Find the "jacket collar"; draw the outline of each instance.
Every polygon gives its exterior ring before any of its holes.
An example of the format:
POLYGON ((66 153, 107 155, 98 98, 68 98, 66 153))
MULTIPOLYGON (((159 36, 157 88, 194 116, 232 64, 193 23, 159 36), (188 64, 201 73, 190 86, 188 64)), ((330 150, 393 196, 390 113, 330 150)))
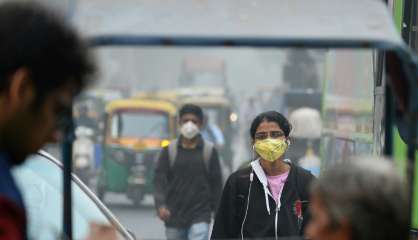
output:
MULTIPOLYGON (((264 170, 263 169, 260 163, 260 159, 258 159, 251 162, 251 167, 253 171, 256 175, 259 180, 262 184, 264 186, 268 187, 268 182, 267 177, 264 170)), ((291 164, 291 163, 290 159, 284 159, 283 161, 289 164, 291 164)), ((268 188, 267 189, 268 191, 268 188)))

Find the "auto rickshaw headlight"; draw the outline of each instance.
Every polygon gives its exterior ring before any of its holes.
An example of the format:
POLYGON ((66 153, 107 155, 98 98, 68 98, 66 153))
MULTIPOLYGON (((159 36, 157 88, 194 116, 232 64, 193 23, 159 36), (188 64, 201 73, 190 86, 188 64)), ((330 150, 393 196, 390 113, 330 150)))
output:
POLYGON ((162 141, 161 142, 161 147, 163 147, 163 148, 168 146, 170 143, 170 141, 168 140, 164 140, 162 141))

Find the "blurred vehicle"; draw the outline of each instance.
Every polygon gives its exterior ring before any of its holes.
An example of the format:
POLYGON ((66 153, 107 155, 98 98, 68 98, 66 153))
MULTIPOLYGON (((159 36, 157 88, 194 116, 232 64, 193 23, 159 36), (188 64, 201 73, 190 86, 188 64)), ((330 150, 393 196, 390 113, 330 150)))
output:
MULTIPOLYGON (((34 155, 23 164, 13 170, 13 174, 19 187, 22 192, 23 198, 28 210, 28 233, 29 239, 53 240, 61 238, 62 228, 62 221, 63 210, 62 205, 63 191, 62 186, 63 170, 60 162, 44 151, 40 151, 39 153, 34 155)), ((96 196, 88 188, 77 176, 72 175, 73 200, 74 232, 74 239, 85 239, 88 235, 90 228, 89 224, 93 222, 100 224, 111 225, 116 228, 120 239, 132 240, 135 239, 96 196)))
POLYGON ((93 135, 93 130, 89 128, 80 126, 76 129, 75 133, 76 137, 73 144, 73 171, 86 185, 90 185, 90 180, 94 175, 94 163, 95 149, 93 135))
POLYGON ((191 87, 196 88, 200 88, 204 87, 209 88, 216 88, 227 89, 226 68, 225 61, 219 57, 213 56, 187 56, 184 60, 180 77, 179 84, 181 88, 189 88, 191 87))
POLYGON ((74 110, 75 123, 77 127, 89 128, 92 132, 95 138, 98 133, 99 129, 99 119, 100 117, 97 111, 92 104, 92 102, 88 100, 85 101, 77 104, 74 110))
POLYGON ((106 109, 106 120, 103 147, 103 161, 99 172, 98 189, 98 195, 100 199, 104 199, 105 193, 110 192, 126 193, 127 197, 132 200, 135 205, 139 205, 145 194, 153 192, 153 186, 152 182, 156 160, 161 148, 168 145, 171 139, 176 138, 176 116, 177 110, 174 104, 167 101, 160 100, 138 99, 123 99, 110 102, 106 109))
POLYGON ((322 131, 322 123, 319 110, 304 107, 297 109, 290 114, 289 120, 292 125, 292 130, 290 134, 291 138, 291 146, 285 156, 293 160, 302 167, 310 171, 316 176, 319 176, 321 163, 319 156, 319 149, 322 131))
POLYGON ((323 163, 323 168, 335 162, 348 160, 351 155, 362 155, 374 153, 374 148, 379 147, 381 141, 374 142, 373 137, 374 132, 373 123, 379 123, 383 115, 384 108, 374 106, 374 90, 381 87, 368 80, 374 78, 373 66, 374 56, 372 52, 354 52, 346 50, 341 50, 327 54, 327 72, 324 77, 324 90, 322 94, 322 108, 321 112, 323 123, 323 128, 321 142, 321 159, 327 159, 323 163), (355 70, 364 66, 371 66, 363 69, 361 72, 355 70))
POLYGON ((84 92, 77 98, 75 105, 75 110, 74 114, 76 119, 79 115, 79 111, 78 105, 82 105, 87 106, 89 111, 89 115, 93 118, 98 118, 105 113, 105 108, 107 104, 111 101, 123 98, 123 94, 118 90, 102 88, 97 87, 84 92))
POLYGON ((76 126, 80 127, 86 127, 90 128, 93 132, 92 138, 94 145, 94 149, 93 162, 92 166, 96 171, 101 164, 102 154, 101 144, 103 135, 104 127, 104 118, 106 105, 111 101, 123 98, 122 93, 118 90, 103 88, 93 88, 83 93, 76 99, 76 101, 74 104, 74 113, 73 111, 76 126))
POLYGON ((306 88, 308 89, 289 89, 284 93, 282 106, 281 108, 283 113, 290 116, 291 113, 297 109, 302 107, 306 107, 314 109, 320 111, 322 107, 322 90, 314 89, 306 88))
POLYGON ((286 62, 283 67, 283 71, 282 76, 283 80, 283 84, 275 86, 274 91, 278 94, 272 94, 268 103, 268 105, 273 107, 289 117, 290 113, 299 108, 303 107, 307 107, 315 109, 319 111, 321 110, 322 103, 323 79, 316 65, 326 64, 324 63, 326 52, 321 50, 315 51, 311 51, 304 49, 294 49, 286 53, 286 62))

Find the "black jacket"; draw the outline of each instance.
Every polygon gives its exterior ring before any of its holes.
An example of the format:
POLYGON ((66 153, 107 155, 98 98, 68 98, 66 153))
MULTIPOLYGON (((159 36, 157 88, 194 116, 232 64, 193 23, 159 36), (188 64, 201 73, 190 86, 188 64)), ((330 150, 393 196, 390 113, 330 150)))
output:
POLYGON ((210 222, 212 213, 216 211, 217 206, 222 190, 222 178, 219 159, 216 149, 213 150, 207 167, 203 158, 203 140, 200 138, 199 143, 195 149, 185 149, 178 145, 177 156, 172 166, 170 164, 167 147, 162 150, 157 164, 154 182, 155 186, 154 193, 155 204, 157 209, 163 206, 168 208, 171 212, 171 216, 169 220, 165 222, 167 227, 186 228, 195 223, 202 222, 210 222))
MULTIPOLYGON (((217 213, 211 239, 241 239, 241 229, 245 238, 276 238, 276 203, 272 197, 268 195, 268 201, 270 209, 270 215, 268 212, 263 184, 261 183, 260 178, 253 170, 253 167, 248 167, 232 174, 227 181, 217 213), (249 199, 248 210, 245 222, 243 225, 247 205, 248 194, 250 187, 251 182, 251 192, 249 199), (253 178, 253 182, 250 181, 250 174, 254 172, 253 178)), ((277 214, 277 237, 301 236, 308 217, 309 185, 314 178, 311 173, 295 165, 291 164, 291 168, 281 196, 281 207, 277 214), (300 202, 302 206, 302 215, 298 217, 296 211, 297 206, 300 202)))

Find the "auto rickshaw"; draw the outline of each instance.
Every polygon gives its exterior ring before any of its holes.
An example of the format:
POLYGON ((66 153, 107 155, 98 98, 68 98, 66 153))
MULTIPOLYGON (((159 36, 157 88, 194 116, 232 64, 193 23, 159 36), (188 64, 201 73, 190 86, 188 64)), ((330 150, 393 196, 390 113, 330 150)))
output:
POLYGON ((104 199, 105 193, 110 192, 125 193, 128 198, 132 200, 135 205, 139 205, 145 194, 154 192, 152 182, 156 160, 161 148, 168 145, 171 139, 175 138, 176 126, 176 107, 171 102, 160 100, 134 99, 123 99, 110 102, 106 107, 105 128, 103 147, 103 159, 98 184, 98 195, 100 199, 104 199))

